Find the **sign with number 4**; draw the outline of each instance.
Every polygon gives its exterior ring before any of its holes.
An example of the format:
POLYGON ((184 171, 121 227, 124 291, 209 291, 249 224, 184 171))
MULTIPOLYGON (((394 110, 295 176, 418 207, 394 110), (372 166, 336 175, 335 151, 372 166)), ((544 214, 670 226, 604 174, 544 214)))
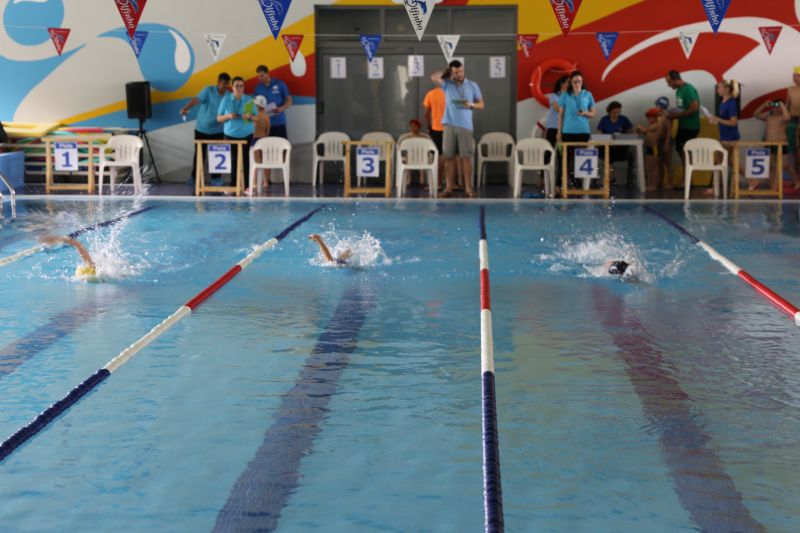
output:
POLYGON ((356 151, 357 165, 357 177, 379 177, 379 169, 380 149, 376 147, 358 147, 356 151))
POLYGON ((208 144, 209 156, 209 172, 212 174, 228 174, 232 172, 231 145, 225 144, 208 144))
POLYGON ((746 150, 746 178, 751 179, 769 179, 770 157, 770 150, 767 148, 752 148, 746 150))
POLYGON ((597 149, 576 149, 574 158, 575 170, 574 172, 575 178, 598 178, 598 163, 599 157, 597 149))
POLYGON ((79 171, 78 160, 78 148, 76 142, 56 142, 54 147, 55 161, 55 171, 79 171))

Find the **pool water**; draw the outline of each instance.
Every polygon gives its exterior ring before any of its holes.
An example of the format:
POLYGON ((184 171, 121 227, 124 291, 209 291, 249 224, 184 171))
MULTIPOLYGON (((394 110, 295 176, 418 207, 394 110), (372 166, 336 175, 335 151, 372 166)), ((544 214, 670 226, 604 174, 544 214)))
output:
MULTIPOLYGON (((483 528, 477 203, 381 202, 331 202, 0 465, 0 512, 4 531, 224 531, 242 529, 286 531, 477 531, 483 528), (320 232, 335 254, 352 251, 350 268, 327 265, 307 235, 320 232)), ((800 331, 785 316, 669 226, 636 203, 486 203, 493 315, 501 469, 507 531, 800 531, 800 488, 796 482, 800 453, 800 331), (606 275, 606 261, 623 258, 633 266, 623 280, 606 275)), ((22 199, 16 222, 5 221, 0 232, 0 259, 34 245, 41 234, 63 234, 146 207, 152 209, 79 236, 98 263, 99 283, 74 278, 79 256, 69 247, 40 252, 0 268, 0 438, 4 440, 223 274, 248 253, 321 204, 303 201, 265 202, 122 200, 115 201, 22 199)), ((652 207, 681 224, 791 302, 800 303, 797 204, 753 203, 733 204, 657 204, 652 207)))

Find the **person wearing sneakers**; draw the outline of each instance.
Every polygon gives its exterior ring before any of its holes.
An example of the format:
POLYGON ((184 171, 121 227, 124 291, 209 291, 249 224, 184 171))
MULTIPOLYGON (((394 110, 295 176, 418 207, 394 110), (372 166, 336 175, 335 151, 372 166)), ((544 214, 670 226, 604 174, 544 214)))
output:
POLYGON ((484 109, 485 105, 479 86, 474 82, 465 78, 464 67, 460 61, 454 59, 445 70, 434 72, 431 77, 432 81, 441 87, 445 94, 445 113, 442 120, 443 128, 443 154, 446 159, 446 189, 439 195, 446 198, 452 196, 455 186, 456 166, 460 167, 465 178, 466 195, 471 198, 477 197, 471 180, 472 172, 472 160, 474 155, 475 143, 473 136, 473 109, 484 109))

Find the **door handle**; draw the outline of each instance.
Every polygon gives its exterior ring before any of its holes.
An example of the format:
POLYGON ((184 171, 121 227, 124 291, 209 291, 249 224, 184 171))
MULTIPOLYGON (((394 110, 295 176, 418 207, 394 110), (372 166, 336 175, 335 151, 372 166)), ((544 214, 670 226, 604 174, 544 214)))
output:
POLYGON ((320 115, 324 114, 324 105, 323 101, 319 100, 317 102, 317 113, 320 115))

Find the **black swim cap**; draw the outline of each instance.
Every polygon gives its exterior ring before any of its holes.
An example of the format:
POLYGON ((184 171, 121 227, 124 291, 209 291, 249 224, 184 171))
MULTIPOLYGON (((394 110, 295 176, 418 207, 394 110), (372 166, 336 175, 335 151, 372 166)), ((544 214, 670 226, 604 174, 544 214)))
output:
POLYGON ((609 267, 608 273, 611 275, 615 275, 622 276, 625 272, 629 265, 624 261, 612 261, 609 267))

